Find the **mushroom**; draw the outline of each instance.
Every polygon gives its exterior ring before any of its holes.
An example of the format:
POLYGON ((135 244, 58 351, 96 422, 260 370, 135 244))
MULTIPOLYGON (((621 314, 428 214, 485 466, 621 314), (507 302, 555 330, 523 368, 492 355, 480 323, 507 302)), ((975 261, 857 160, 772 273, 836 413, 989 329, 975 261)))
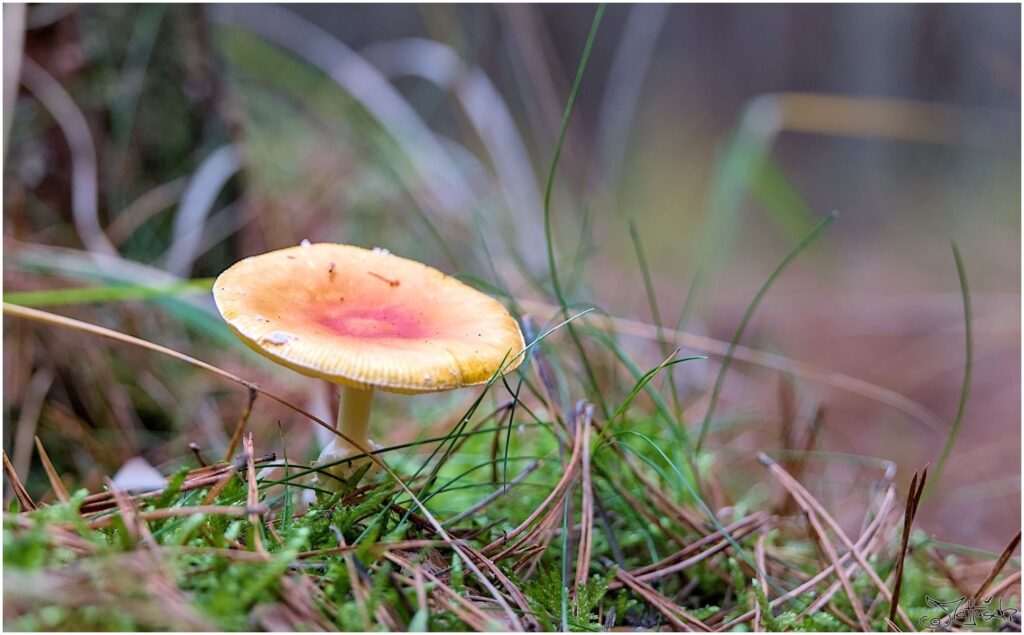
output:
MULTIPOLYGON (((366 437, 374 391, 411 394, 443 391, 485 383, 496 374, 512 371, 521 363, 524 340, 518 324, 498 301, 427 265, 390 254, 385 250, 330 243, 308 244, 242 259, 218 276, 213 289, 216 306, 234 333, 254 351, 298 372, 341 385, 337 427, 351 442, 338 437, 320 453, 319 464, 331 463, 378 447, 366 437)), ((330 470, 334 476, 346 477, 354 471, 356 461, 330 470)))

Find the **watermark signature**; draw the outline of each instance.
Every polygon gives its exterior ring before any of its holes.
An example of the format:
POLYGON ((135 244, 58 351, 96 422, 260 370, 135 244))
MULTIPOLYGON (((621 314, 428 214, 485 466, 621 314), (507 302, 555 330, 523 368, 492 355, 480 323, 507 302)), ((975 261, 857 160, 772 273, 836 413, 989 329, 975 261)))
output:
POLYGON ((997 620, 1004 624, 1014 623, 1019 627, 1020 621, 1018 608, 1012 607, 1003 607, 1003 598, 999 599, 997 605, 992 603, 993 598, 981 598, 979 602, 963 596, 952 600, 941 601, 926 595, 927 605, 938 609, 943 613, 930 616, 925 616, 920 619, 921 626, 926 628, 943 629, 953 626, 974 626, 981 622, 997 620))

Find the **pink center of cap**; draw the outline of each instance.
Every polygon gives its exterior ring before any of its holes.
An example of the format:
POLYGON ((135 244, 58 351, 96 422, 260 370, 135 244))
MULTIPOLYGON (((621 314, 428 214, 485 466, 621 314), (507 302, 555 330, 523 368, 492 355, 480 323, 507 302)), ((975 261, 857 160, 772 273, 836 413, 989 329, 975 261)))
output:
POLYGON ((425 323, 423 316, 401 307, 394 306, 368 309, 331 310, 316 320, 338 335, 355 338, 370 339, 388 338, 399 339, 422 339, 432 334, 425 323))

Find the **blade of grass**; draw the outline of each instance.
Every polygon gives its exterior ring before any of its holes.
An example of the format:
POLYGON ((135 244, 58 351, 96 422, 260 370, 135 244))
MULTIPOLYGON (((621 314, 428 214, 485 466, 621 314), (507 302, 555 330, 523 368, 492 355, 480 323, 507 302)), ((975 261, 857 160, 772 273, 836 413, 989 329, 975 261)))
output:
POLYGON ((157 285, 141 284, 114 285, 106 286, 33 291, 9 292, 3 294, 3 302, 22 306, 39 307, 74 304, 87 304, 129 300, 141 300, 189 294, 209 293, 215 278, 199 278, 174 283, 157 285))
MULTIPOLYGON (((671 412, 656 389, 647 382, 642 386, 654 403, 659 413, 669 426, 670 431, 683 448, 688 451, 693 447, 681 420, 671 412)), ((592 330, 588 335, 603 342, 614 353, 621 363, 627 367, 634 379, 639 382, 644 375, 618 343, 604 332, 597 330, 592 330)), ((706 359, 704 355, 686 357, 686 359, 706 359)))
MULTIPOLYGON (((899 393, 846 374, 776 354, 737 345, 733 350, 732 358, 750 364, 781 371, 818 383, 824 384, 880 403, 899 411, 933 431, 940 431, 946 428, 942 421, 921 404, 899 393)), ((694 349, 700 352, 724 358, 729 350, 729 343, 689 332, 675 330, 666 332, 677 345, 694 349)), ((656 329, 652 324, 630 319, 606 315, 607 326, 594 325, 593 333, 600 327, 606 331, 614 330, 621 334, 656 341, 657 337, 656 329)), ((537 313, 559 313, 560 308, 554 305, 523 299, 518 301, 524 309, 537 313)))
MULTIPOLYGON (((560 282, 555 261, 551 215, 551 200, 555 178, 559 161, 564 145, 569 123, 596 36, 606 8, 606 4, 599 4, 595 12, 564 112, 558 137, 549 169, 544 194, 544 209, 545 239, 550 276, 553 290, 562 308, 563 317, 568 316, 568 304, 560 282)), ((598 382, 574 327, 569 324, 568 331, 581 358, 595 400, 601 408, 603 415, 608 417, 608 409, 602 397, 598 382)))
MULTIPOLYGON (((630 236, 643 282, 651 315, 657 330, 658 343, 661 348, 662 354, 667 356, 671 349, 670 343, 666 340, 661 316, 646 257, 634 219, 630 219, 628 223, 630 236)), ((678 391, 675 384, 673 370, 669 369, 666 375, 666 381, 669 386, 673 401, 674 412, 679 412, 680 406, 678 391)))
POLYGON ((544 332, 531 342, 520 352, 510 360, 504 360, 499 369, 483 387, 477 399, 473 402, 465 415, 460 419, 460 423, 446 439, 451 438, 451 445, 445 449, 447 442, 443 441, 439 444, 412 477, 414 479, 418 476, 435 455, 443 450, 443 454, 420 489, 420 496, 426 495, 436 478, 438 473, 454 449, 457 437, 462 432, 492 386, 502 375, 501 369, 518 357, 527 355, 531 349, 542 341, 549 335, 560 328, 570 326, 573 321, 591 311, 587 309, 560 322, 544 332))
POLYGON ((281 523, 282 529, 287 531, 291 523, 293 516, 293 498, 292 489, 289 484, 291 467, 289 462, 283 429, 281 422, 277 421, 278 434, 282 449, 282 454, 284 466, 284 484, 284 498, 283 511, 281 523))
MULTIPOLYGON (((9 248, 12 263, 20 269, 59 275, 106 285, 117 284, 169 284, 181 282, 163 270, 125 258, 67 248, 20 242, 11 239, 4 246, 9 248)), ((226 348, 250 352, 232 333, 210 304, 193 297, 178 297, 172 296, 152 298, 156 304, 173 315, 177 322, 187 325, 203 336, 226 348)), ((5 267, 10 266, 5 259, 5 267)))
POLYGON ((761 301, 776 280, 790 263, 812 243, 838 216, 838 212, 833 211, 818 223, 805 237, 783 260, 775 269, 757 292, 741 319, 740 323, 730 342, 729 347, 723 360, 710 397, 707 411, 699 433, 695 449, 695 456, 700 454, 705 439, 714 413, 722 386, 736 348, 744 333, 749 322, 761 301))
POLYGON ((787 237, 796 240, 807 233, 814 223, 813 211, 805 200, 798 193, 775 158, 766 156, 749 185, 751 196, 760 203, 769 217, 787 237))
POLYGON ((926 497, 933 485, 939 481, 943 470, 958 437, 970 391, 973 366, 973 327, 971 301, 966 271, 958 245, 954 240, 951 245, 959 279, 963 305, 965 332, 965 361, 963 378, 957 410, 955 417, 935 470, 934 475, 925 490, 924 497, 926 497))
POLYGON ((502 475, 502 493, 508 487, 508 461, 511 442, 511 437, 516 410, 516 406, 519 402, 519 397, 522 386, 525 380, 525 373, 520 373, 518 382, 513 395, 513 401, 509 411, 509 415, 506 429, 505 440, 503 450, 502 475))
MULTIPOLYGON (((734 537, 721 523, 716 515, 704 500, 699 492, 685 477, 680 469, 652 439, 638 432, 628 430, 612 435, 609 440, 604 441, 594 452, 595 456, 600 449, 606 445, 610 445, 613 439, 617 442, 620 437, 633 436, 641 439, 657 452, 663 462, 669 466, 674 473, 679 483, 683 484, 689 494, 697 504, 705 515, 708 521, 717 531, 721 533, 725 540, 733 549, 738 557, 742 559, 756 571, 758 571, 757 565, 752 556, 746 552, 734 537)), ((656 465, 648 458, 627 445, 619 443, 621 447, 627 449, 650 466, 660 472, 656 465)), ((779 586, 774 580, 770 580, 774 585, 779 586)))

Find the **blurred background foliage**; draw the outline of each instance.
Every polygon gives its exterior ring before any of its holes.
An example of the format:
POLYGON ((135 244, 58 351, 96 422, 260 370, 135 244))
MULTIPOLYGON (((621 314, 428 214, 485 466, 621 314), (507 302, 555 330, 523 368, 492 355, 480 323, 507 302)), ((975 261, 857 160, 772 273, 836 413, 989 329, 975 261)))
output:
MULTIPOLYGON (((818 449, 894 460, 902 478, 939 455, 955 413, 964 363, 962 303, 949 240, 960 244, 971 283, 975 323, 975 373, 963 429, 949 464, 917 524, 941 539, 997 551, 1020 524, 1020 7, 1013 5, 914 5, 613 5, 608 8, 570 126, 551 205, 557 264, 570 302, 595 305, 614 316, 674 325, 727 342, 768 273, 818 220, 837 209, 841 219, 775 284, 749 327, 743 344, 865 380, 914 400, 937 417, 929 426, 884 403, 794 376, 800 418, 827 408, 818 449), (636 258, 641 246, 657 304, 650 303, 636 258)), ((594 8, 582 5, 49 5, 4 6, 5 26, 24 25, 20 73, 5 73, 4 268, 4 293, 94 285, 152 285, 214 276, 241 257, 310 240, 385 247, 522 300, 554 302, 545 255, 543 189, 570 85, 594 8)), ((219 453, 246 397, 172 361, 77 334, 8 319, 4 321, 4 445, 31 488, 46 492, 45 475, 32 458, 32 436, 38 434, 70 482, 95 488, 128 457, 141 453, 157 464, 186 456, 189 442, 219 453)), ((226 332, 207 295, 190 293, 143 301, 69 303, 54 309, 190 353, 285 393, 329 418, 329 391, 250 355, 226 332)), ((719 453, 720 476, 738 492, 761 479, 752 451, 779 445, 778 371, 738 363, 727 378, 710 447, 719 453)), ((455 393, 416 401, 382 400, 378 422, 393 421, 395 442, 443 433, 472 396, 455 393)), ((259 444, 277 444, 276 420, 290 424, 289 453, 310 458, 321 439, 289 413, 265 403, 252 420, 259 444)), ((689 420, 699 424, 718 366, 714 360, 684 364, 672 374, 689 420)), ((815 466, 824 498, 839 507, 859 486, 842 463, 815 466)), ((619 342, 641 368, 650 368, 666 357, 659 342, 623 334, 619 342)), ((630 383, 607 346, 593 345, 605 382, 630 383)), ((20 41, 6 37, 4 60, 19 59, 20 41)), ((569 403, 583 395, 571 381, 565 389, 569 403)), ((541 325, 555 312, 533 315, 541 325)))

